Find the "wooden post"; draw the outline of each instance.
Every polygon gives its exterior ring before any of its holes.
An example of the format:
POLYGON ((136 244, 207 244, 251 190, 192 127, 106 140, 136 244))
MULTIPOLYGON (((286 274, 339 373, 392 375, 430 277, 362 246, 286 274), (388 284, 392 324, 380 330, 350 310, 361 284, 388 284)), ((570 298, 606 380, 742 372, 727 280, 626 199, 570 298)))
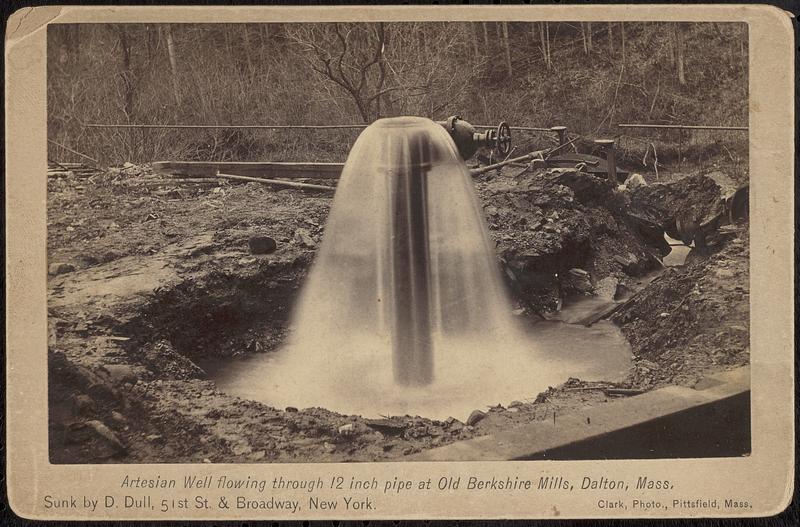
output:
POLYGON ((612 139, 599 139, 594 142, 601 147, 606 154, 607 172, 608 179, 617 184, 615 153, 615 141, 612 139))
POLYGON ((566 140, 566 134, 567 128, 564 126, 554 126, 550 129, 557 134, 558 142, 559 146, 565 145, 566 140))

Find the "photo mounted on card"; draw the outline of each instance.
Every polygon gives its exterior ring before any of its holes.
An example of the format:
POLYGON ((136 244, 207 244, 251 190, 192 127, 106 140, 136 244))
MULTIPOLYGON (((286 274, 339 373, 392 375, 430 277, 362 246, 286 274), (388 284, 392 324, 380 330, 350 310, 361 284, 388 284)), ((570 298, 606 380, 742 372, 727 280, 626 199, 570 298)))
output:
POLYGON ((14 514, 35 519, 239 520, 278 519, 750 517, 779 514, 793 495, 793 35, 788 14, 769 6, 571 7, 113 7, 41 7, 17 11, 7 23, 7 405, 8 501, 14 514))

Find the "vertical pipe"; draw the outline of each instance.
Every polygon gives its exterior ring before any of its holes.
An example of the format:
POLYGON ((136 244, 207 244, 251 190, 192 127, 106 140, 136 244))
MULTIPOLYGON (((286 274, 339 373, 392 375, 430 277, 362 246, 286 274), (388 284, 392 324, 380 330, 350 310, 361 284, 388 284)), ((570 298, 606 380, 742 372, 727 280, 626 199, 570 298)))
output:
POLYGON ((599 145, 606 154, 607 172, 608 179, 614 183, 618 183, 617 178, 616 171, 615 148, 615 141, 612 139, 599 139, 595 140, 595 144, 599 145))
POLYGON ((430 262, 427 217, 427 175, 430 165, 426 142, 417 136, 408 141, 408 165, 396 167, 393 195, 394 206, 393 233, 393 293, 394 304, 393 361, 395 382, 405 385, 428 385, 433 379, 429 274, 430 262))
POLYGON ((564 126, 554 126, 550 129, 557 134, 559 146, 563 146, 566 141, 566 134, 567 128, 564 126))

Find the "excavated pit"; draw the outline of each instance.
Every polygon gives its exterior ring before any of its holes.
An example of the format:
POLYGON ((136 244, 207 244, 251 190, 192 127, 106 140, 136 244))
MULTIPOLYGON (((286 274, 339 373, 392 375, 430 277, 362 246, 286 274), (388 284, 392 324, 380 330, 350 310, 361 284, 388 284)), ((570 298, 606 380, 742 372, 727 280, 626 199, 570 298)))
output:
MULTIPOLYGON (((264 403, 277 408, 302 406, 290 398, 275 398, 262 379, 267 378, 291 332, 291 315, 311 260, 305 257, 287 265, 269 267, 265 270, 245 276, 215 272, 199 280, 189 280, 155 293, 137 316, 117 331, 140 336, 123 343, 131 358, 157 366, 159 360, 153 355, 168 349, 192 362, 177 366, 175 361, 159 371, 166 378, 200 378, 214 381, 219 390, 227 394, 264 403)), ((598 302, 597 297, 583 296, 570 299, 557 316, 549 320, 518 312, 512 313, 512 305, 507 306, 508 313, 536 346, 538 356, 568 372, 551 384, 559 384, 572 377, 590 381, 621 382, 631 366, 631 349, 618 327, 604 319, 588 327, 575 321, 575 315, 611 305, 608 300, 598 302)), ((466 407, 454 417, 464 422, 473 409, 500 404, 506 406, 514 400, 533 400, 546 386, 532 384, 510 400, 487 400, 466 407)), ((433 403, 430 412, 416 412, 424 417, 443 419, 451 416, 438 413, 433 403)), ((328 410, 348 414, 347 408, 325 405, 328 410)), ((376 418, 387 413, 359 412, 363 417, 376 418)))
MULTIPOLYGON (((746 223, 728 231, 714 250, 691 253, 684 266, 672 267, 648 284, 647 275, 656 268, 655 245, 645 243, 640 221, 630 222, 630 211, 647 210, 648 200, 661 200, 659 192, 629 192, 631 205, 600 179, 562 171, 479 177, 476 186, 511 299, 508 311, 546 347, 575 365, 549 387, 532 387, 525 397, 517 401, 480 400, 471 419, 457 414, 453 419, 400 416, 389 419, 369 419, 331 409, 272 404, 268 397, 237 396, 223 378, 239 365, 269 360, 290 335, 291 312, 315 254, 330 203, 329 199, 246 184, 171 197, 175 191, 148 191, 149 174, 102 174, 88 191, 75 190, 82 181, 66 181, 48 194, 48 259, 71 264, 75 270, 49 277, 50 460, 55 463, 108 462, 264 462, 397 460, 431 448, 550 419, 615 399, 604 391, 610 388, 639 391, 672 384, 691 386, 708 373, 748 364, 748 239, 746 223), (267 234, 278 242, 273 254, 253 255, 248 249, 248 237, 267 234), (97 221, 86 221, 86 211, 93 211, 97 221), (113 208, 96 208, 98 203, 116 203, 113 208), (186 443, 186 430, 199 440, 186 443)), ((705 182, 696 178, 677 181, 674 188, 705 182)), ((686 251, 675 246, 665 263, 686 251)))

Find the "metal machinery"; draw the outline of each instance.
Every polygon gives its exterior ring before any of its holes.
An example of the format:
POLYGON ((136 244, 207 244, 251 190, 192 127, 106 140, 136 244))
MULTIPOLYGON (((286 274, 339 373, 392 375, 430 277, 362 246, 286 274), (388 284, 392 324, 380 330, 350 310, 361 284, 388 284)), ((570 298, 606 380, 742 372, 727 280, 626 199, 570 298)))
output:
POLYGON ((446 120, 436 122, 446 129, 454 141, 462 158, 466 160, 473 156, 478 149, 485 146, 492 147, 499 156, 506 157, 511 151, 511 133, 509 125, 503 120, 495 129, 488 129, 481 133, 470 123, 456 115, 450 117, 446 120))

